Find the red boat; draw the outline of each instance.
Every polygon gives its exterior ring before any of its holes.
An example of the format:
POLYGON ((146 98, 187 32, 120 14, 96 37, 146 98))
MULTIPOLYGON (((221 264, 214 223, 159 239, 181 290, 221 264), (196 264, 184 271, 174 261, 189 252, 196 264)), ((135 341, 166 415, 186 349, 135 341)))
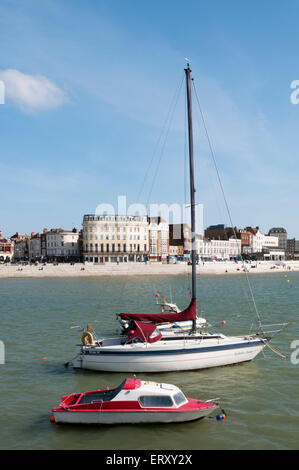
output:
POLYGON ((134 378, 127 378, 116 389, 103 389, 67 395, 61 398, 61 404, 52 410, 54 415, 52 419, 55 423, 84 424, 161 423, 182 422, 200 419, 209 415, 219 407, 216 403, 186 397, 178 387, 168 384, 145 381, 134 378))

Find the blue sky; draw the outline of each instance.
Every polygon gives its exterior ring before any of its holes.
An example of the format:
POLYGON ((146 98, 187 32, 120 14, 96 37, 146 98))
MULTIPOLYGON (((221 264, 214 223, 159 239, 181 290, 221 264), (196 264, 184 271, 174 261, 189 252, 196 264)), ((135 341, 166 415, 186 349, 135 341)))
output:
MULTIPOLYGON (((175 0, 151 1, 97 0, 31 1, 2 0, 0 6, 0 78, 6 85, 5 105, 0 105, 1 143, 0 169, 2 196, 0 227, 6 235, 39 231, 46 227, 81 228, 83 214, 92 213, 100 203, 109 203, 116 206, 118 195, 126 195, 128 205, 137 201, 168 204, 185 202, 184 159, 185 122, 184 117, 184 87, 178 101, 165 145, 155 152, 173 96, 181 81, 186 57, 190 58, 195 81, 216 155, 233 222, 236 226, 257 225, 266 233, 272 226, 285 226, 290 237, 299 237, 298 196, 299 146, 298 140, 299 106, 290 103, 291 82, 299 78, 297 46, 299 5, 297 1, 271 2, 267 0, 247 2, 190 0, 185 2, 175 0), (153 164, 145 180, 145 174, 153 157, 153 164), (156 178, 154 176, 161 156, 156 178)), ((197 107, 194 102, 194 118, 197 201, 204 204, 204 225, 229 222, 208 149, 197 107)))

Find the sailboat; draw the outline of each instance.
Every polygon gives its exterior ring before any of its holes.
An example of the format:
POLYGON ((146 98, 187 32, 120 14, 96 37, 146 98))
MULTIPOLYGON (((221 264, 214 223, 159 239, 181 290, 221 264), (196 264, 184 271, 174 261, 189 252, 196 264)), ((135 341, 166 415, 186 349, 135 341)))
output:
POLYGON ((195 240, 195 198, 193 144, 191 81, 191 70, 188 63, 185 72, 187 95, 188 135, 189 153, 191 229, 192 237, 191 263, 192 275, 191 300, 186 310, 181 311, 163 312, 159 314, 148 314, 122 313, 118 314, 121 320, 129 322, 129 326, 125 335, 111 338, 102 338, 98 339, 92 331, 83 333, 84 340, 77 347, 76 356, 73 362, 75 368, 89 369, 94 371, 127 372, 139 373, 177 371, 203 369, 240 363, 253 360, 264 348, 269 342, 271 338, 262 327, 260 322, 258 332, 254 334, 235 336, 227 336, 221 333, 214 333, 198 330, 196 323, 197 316, 196 311, 197 298, 196 293, 196 263, 195 240), (161 330, 161 324, 178 322, 190 322, 191 326, 188 331, 177 331, 170 334, 163 334, 161 330))

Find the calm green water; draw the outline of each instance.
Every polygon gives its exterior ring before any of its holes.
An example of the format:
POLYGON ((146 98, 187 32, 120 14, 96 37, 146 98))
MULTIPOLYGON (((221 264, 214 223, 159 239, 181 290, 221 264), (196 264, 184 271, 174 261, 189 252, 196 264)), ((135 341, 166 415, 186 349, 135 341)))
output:
MULTIPOLYGON (((118 385, 127 374, 76 371, 63 365, 73 358, 76 344, 81 334, 70 326, 93 323, 98 333, 109 335, 116 331, 115 311, 157 311, 154 302, 154 292, 159 288, 168 299, 172 293, 173 301, 183 308, 190 298, 186 296, 186 279, 181 277, 138 278, 32 279, 0 279, 0 339, 5 342, 6 363, 0 366, 0 395, 1 403, 0 426, 0 449, 166 449, 299 449, 299 413, 298 380, 299 365, 292 364, 290 358, 292 341, 299 340, 299 273, 288 274, 289 284, 282 273, 250 276, 257 304, 264 323, 291 322, 287 329, 274 339, 272 344, 289 357, 284 361, 267 348, 252 363, 203 371, 160 374, 140 374, 138 377, 177 384, 190 397, 207 398, 221 397, 221 404, 227 413, 226 422, 220 422, 213 418, 189 423, 165 425, 127 425, 100 427, 87 427, 59 426, 50 424, 51 409, 58 404, 62 394, 118 385)), ((201 310, 211 324, 226 320, 227 324, 221 329, 225 334, 248 333, 255 317, 249 304, 245 278, 241 276, 206 276, 201 278, 199 292, 201 310)))

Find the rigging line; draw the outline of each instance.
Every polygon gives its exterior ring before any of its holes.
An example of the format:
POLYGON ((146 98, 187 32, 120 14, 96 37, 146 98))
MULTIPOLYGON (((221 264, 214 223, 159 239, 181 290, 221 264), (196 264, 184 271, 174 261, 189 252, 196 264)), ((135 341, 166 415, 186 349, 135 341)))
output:
MULTIPOLYGON (((155 146, 149 165, 145 173, 141 187, 137 196, 137 203, 139 203, 142 192, 152 165, 157 152, 164 133, 166 128, 167 123, 170 118, 172 109, 174 105, 178 92, 177 90, 181 87, 180 83, 183 81, 184 75, 183 74, 178 86, 175 90, 175 92, 172 98, 167 114, 163 124, 161 132, 155 146)), ((130 262, 129 259, 127 261, 127 274, 125 282, 122 287, 122 297, 126 287, 128 278, 129 270, 129 264, 130 262)), ((126 239, 129 240, 129 235, 128 228, 129 230, 129 225, 128 216, 131 214, 126 214, 126 239)), ((134 253, 134 251, 129 251, 128 257, 134 253)), ((132 242, 133 245, 133 239, 132 242)), ((150 250, 150 245, 149 248, 150 250)))
MULTIPOLYGON (((226 208, 228 214, 232 229, 234 234, 235 240, 237 240, 235 229, 232 220, 231 214, 228 205, 224 190, 220 176, 215 156, 209 135, 206 125, 204 116, 195 85, 194 80, 192 80, 195 95, 197 103, 199 107, 200 112, 208 143, 213 160, 218 180, 224 200, 226 208)), ((246 270, 245 269, 245 273, 249 290, 253 304, 255 312, 257 316, 259 322, 259 326, 262 331, 261 319, 257 308, 250 281, 246 270)), ((244 260, 242 254, 240 253, 241 258, 243 262, 244 267, 244 260)))
POLYGON ((173 102, 175 101, 175 97, 177 93, 177 87, 171 100, 170 105, 163 124, 162 129, 159 136, 155 146, 154 149, 150 162, 144 176, 142 184, 139 191, 137 199, 137 203, 139 202, 143 189, 144 191, 144 186, 148 177, 148 175, 152 166, 155 157, 158 151, 159 147, 161 141, 166 128, 169 117, 171 113, 171 110, 173 106, 173 102))
POLYGON ((147 208, 149 203, 149 202, 153 189, 158 172, 162 158, 166 144, 166 143, 170 129, 173 119, 175 110, 177 105, 181 90, 184 78, 184 76, 183 76, 177 89, 173 100, 171 113, 170 111, 169 116, 169 120, 168 125, 162 145, 162 146, 154 175, 151 186, 149 191, 147 200, 146 205, 147 208))
POLYGON ((137 199, 137 203, 139 202, 145 183, 149 173, 160 144, 160 142, 165 131, 166 126, 169 118, 175 97, 177 92, 177 88, 176 88, 169 107, 166 117, 163 124, 162 129, 159 136, 155 146, 154 149, 149 165, 145 173, 143 180, 137 199))
MULTIPOLYGON (((137 197, 137 204, 140 200, 140 198, 149 173, 160 145, 163 135, 165 132, 168 122, 169 122, 168 126, 170 127, 170 123, 172 120, 173 115, 178 99, 179 94, 181 89, 184 78, 184 73, 183 73, 178 85, 175 90, 165 119, 162 128, 161 132, 155 146, 153 154, 148 167, 145 173, 141 187, 137 197)), ((127 275, 122 287, 122 296, 127 285, 129 269, 130 262, 128 258, 127 265, 127 275)), ((129 233, 128 231, 129 225, 128 217, 126 220, 126 232, 127 240, 129 240, 129 233)), ((135 251, 130 251, 128 257, 134 253, 136 255, 135 251)), ((146 208, 148 205, 147 201, 146 208)), ((150 262, 150 259, 147 260, 150 262)), ((127 216, 130 214, 126 214, 127 216)), ((161 155, 160 158, 161 161, 161 155)), ((132 242, 133 245, 133 239, 132 242)), ((150 251, 150 245, 149 248, 150 251)))
POLYGON ((266 341, 265 346, 269 347, 270 350, 279 356, 283 359, 287 359, 287 356, 282 353, 277 349, 270 345, 268 341, 267 343, 266 341))
MULTIPOLYGON (((249 298, 248 295, 248 287, 246 290, 245 287, 242 282, 241 287, 242 285, 242 292, 243 292, 248 304, 249 310, 254 312, 252 313, 256 314, 255 313, 252 303, 249 298)), ((211 173, 211 168, 209 163, 207 166, 208 173, 209 172, 211 184, 212 184, 214 193, 218 193, 218 188, 216 188, 216 184, 214 182, 214 178, 212 178, 211 173)), ((220 218, 224 219, 225 218, 223 212, 223 210, 218 203, 218 199, 216 198, 215 197, 215 202, 217 207, 220 218)), ((225 227, 224 228, 224 234, 226 241, 229 241, 228 233, 225 227)), ((247 269, 246 267, 243 269, 247 269)))

